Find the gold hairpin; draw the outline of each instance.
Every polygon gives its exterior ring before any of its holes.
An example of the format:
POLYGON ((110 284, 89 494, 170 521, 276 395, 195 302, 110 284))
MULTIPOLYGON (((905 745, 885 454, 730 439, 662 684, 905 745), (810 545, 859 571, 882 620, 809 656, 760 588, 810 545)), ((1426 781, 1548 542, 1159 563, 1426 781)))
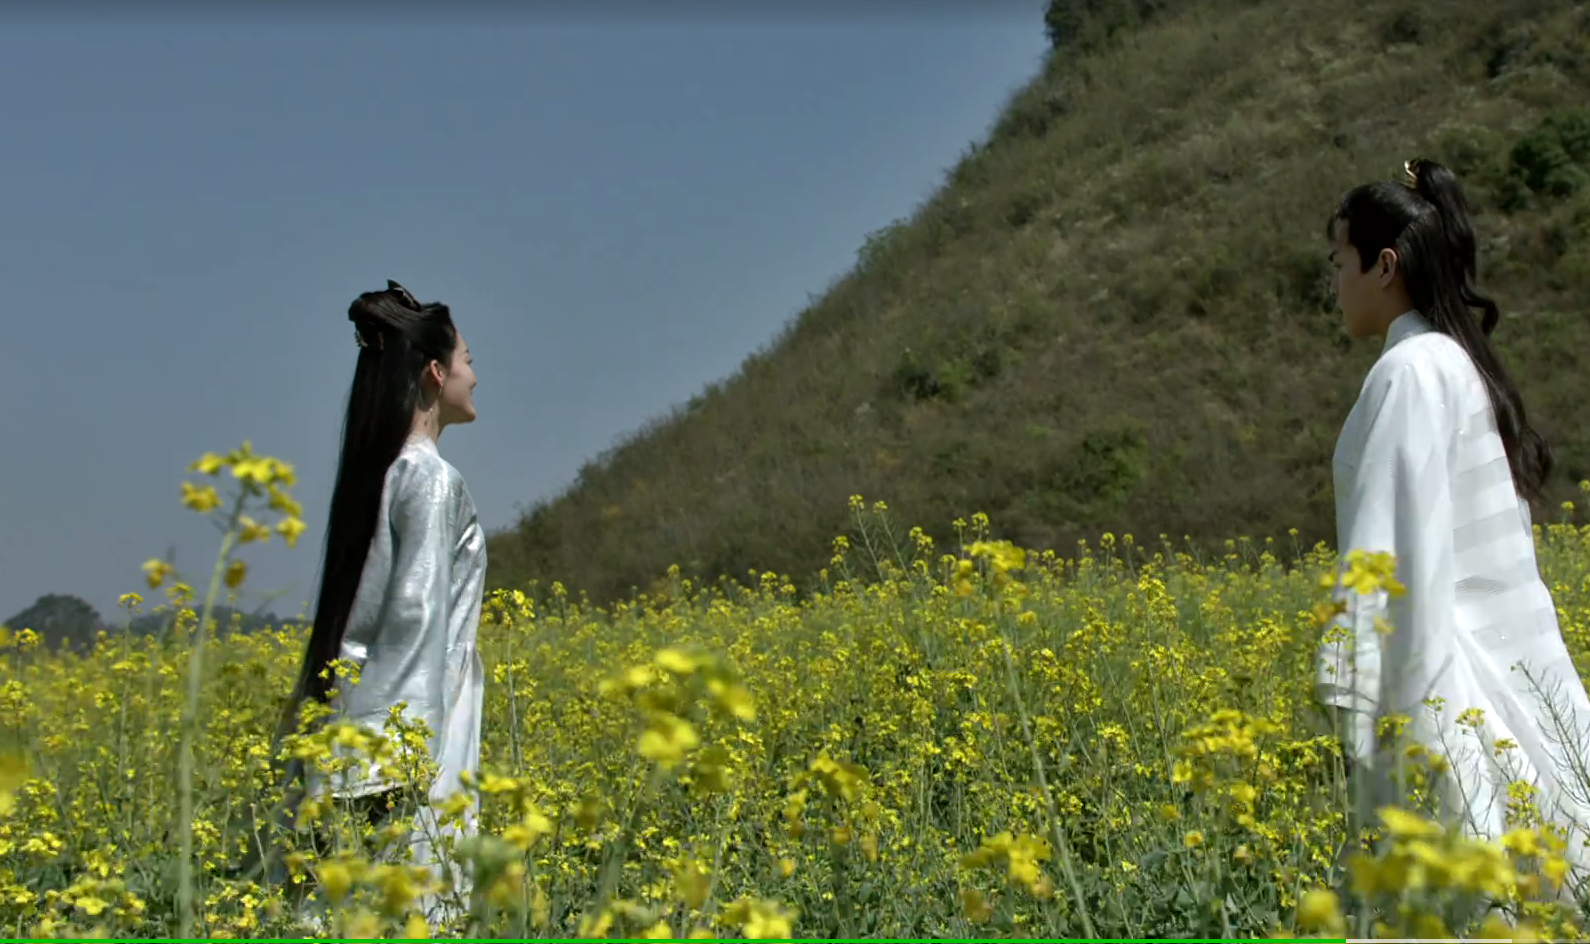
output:
POLYGON ((1422 159, 1416 158, 1405 161, 1403 167, 1405 175, 1405 185, 1411 189, 1417 189, 1417 185, 1418 181, 1416 169, 1422 162, 1422 159))
POLYGON ((354 333, 357 346, 362 349, 368 346, 366 341, 361 332, 356 328, 354 333))

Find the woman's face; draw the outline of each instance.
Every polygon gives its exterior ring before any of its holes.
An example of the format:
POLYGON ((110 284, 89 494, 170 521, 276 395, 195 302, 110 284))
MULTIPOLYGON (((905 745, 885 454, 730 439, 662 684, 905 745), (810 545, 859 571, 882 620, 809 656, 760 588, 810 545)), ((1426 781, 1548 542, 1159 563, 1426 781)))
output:
POLYGON ((477 383, 469 350, 464 338, 460 335, 450 363, 440 384, 438 400, 439 420, 442 425, 469 423, 476 419, 476 410, 472 400, 472 393, 477 383))

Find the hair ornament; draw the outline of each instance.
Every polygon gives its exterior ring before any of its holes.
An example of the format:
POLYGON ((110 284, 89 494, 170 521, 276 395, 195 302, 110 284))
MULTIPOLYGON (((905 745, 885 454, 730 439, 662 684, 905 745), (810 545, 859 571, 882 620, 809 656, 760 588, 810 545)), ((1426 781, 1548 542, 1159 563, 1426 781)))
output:
POLYGON ((1418 170, 1421 165, 1425 163, 1423 159, 1419 158, 1412 158, 1404 162, 1403 167, 1405 177, 1404 182, 1405 186, 1413 190, 1417 190, 1418 182, 1418 170))
POLYGON ((421 311, 423 307, 419 301, 405 288, 394 280, 387 279, 388 290, 398 295, 402 303, 407 307, 415 311, 421 311))

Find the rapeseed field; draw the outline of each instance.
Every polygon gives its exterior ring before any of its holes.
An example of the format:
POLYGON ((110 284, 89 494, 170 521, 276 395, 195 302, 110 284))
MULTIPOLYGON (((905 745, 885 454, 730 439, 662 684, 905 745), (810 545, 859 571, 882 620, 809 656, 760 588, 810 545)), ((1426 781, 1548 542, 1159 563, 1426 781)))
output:
MULTIPOLYGON (((248 871, 249 853, 269 841, 273 732, 302 655, 303 627, 244 634, 205 624, 205 611, 243 588, 249 545, 302 532, 290 465, 255 455, 246 446, 196 461, 182 501, 224 528, 215 570, 196 590, 158 560, 146 564, 148 597, 123 597, 129 611, 163 606, 172 618, 160 637, 105 633, 90 652, 49 652, 26 626, 5 631, 0 659, 0 936, 254 938, 304 935, 310 892, 326 909, 322 931, 348 936, 675 937, 727 938, 1300 936, 1580 938, 1578 895, 1563 888, 1562 842, 1534 820, 1528 790, 1516 791, 1516 830, 1494 845, 1447 836, 1425 816, 1415 775, 1404 807, 1383 809, 1350 838, 1350 797, 1334 742, 1309 700, 1312 662, 1336 569, 1331 551, 1235 538, 1213 559, 1178 551, 1170 539, 1109 535, 1066 554, 1028 552, 993 540, 983 515, 958 523, 953 548, 893 524, 884 505, 853 498, 854 527, 837 540, 818 593, 801 594, 786 576, 753 573, 743 586, 697 587, 674 571, 648 596, 600 610, 573 599, 558 585, 493 594, 479 636, 488 676, 479 837, 456 850, 473 867, 473 886, 458 890, 459 925, 433 928, 415 910, 429 875, 381 854, 382 839, 333 804, 310 805, 281 843, 282 878, 248 871)), ((1538 534, 1543 568, 1582 671, 1590 654, 1590 532, 1570 505, 1538 534)), ((424 783, 423 735, 396 718, 384 738, 325 724, 280 746, 308 763, 372 753, 424 783)), ((1387 585, 1390 561, 1353 557, 1348 577, 1357 586, 1387 585)))

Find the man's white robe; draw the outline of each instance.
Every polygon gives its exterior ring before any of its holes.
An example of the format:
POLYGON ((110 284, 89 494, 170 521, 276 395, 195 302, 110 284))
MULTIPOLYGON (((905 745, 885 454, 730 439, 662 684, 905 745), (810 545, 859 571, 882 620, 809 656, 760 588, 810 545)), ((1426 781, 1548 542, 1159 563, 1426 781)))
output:
POLYGON ((1462 815, 1464 832, 1493 839, 1504 833, 1510 779, 1534 783, 1541 814, 1570 830, 1568 857, 1579 868, 1590 866, 1584 835, 1590 822, 1590 702, 1560 634, 1554 602, 1538 571, 1528 504, 1518 496, 1483 380, 1460 344, 1410 311, 1390 325, 1382 355, 1371 370, 1340 435, 1333 461, 1339 551, 1390 552, 1404 596, 1338 590, 1347 610, 1337 620, 1351 639, 1322 646, 1318 682, 1321 701, 1350 712, 1345 748, 1368 779, 1384 785, 1396 756, 1376 749, 1374 719, 1393 714, 1411 719, 1404 735, 1445 757, 1451 768, 1440 796, 1448 815, 1462 815), (1458 723, 1466 708, 1483 712, 1477 730, 1458 723), (1389 635, 1375 632, 1377 617, 1392 628, 1389 635), (1546 701, 1554 704, 1561 718, 1551 717, 1546 701), (1517 746, 1498 752, 1498 741, 1517 746))

